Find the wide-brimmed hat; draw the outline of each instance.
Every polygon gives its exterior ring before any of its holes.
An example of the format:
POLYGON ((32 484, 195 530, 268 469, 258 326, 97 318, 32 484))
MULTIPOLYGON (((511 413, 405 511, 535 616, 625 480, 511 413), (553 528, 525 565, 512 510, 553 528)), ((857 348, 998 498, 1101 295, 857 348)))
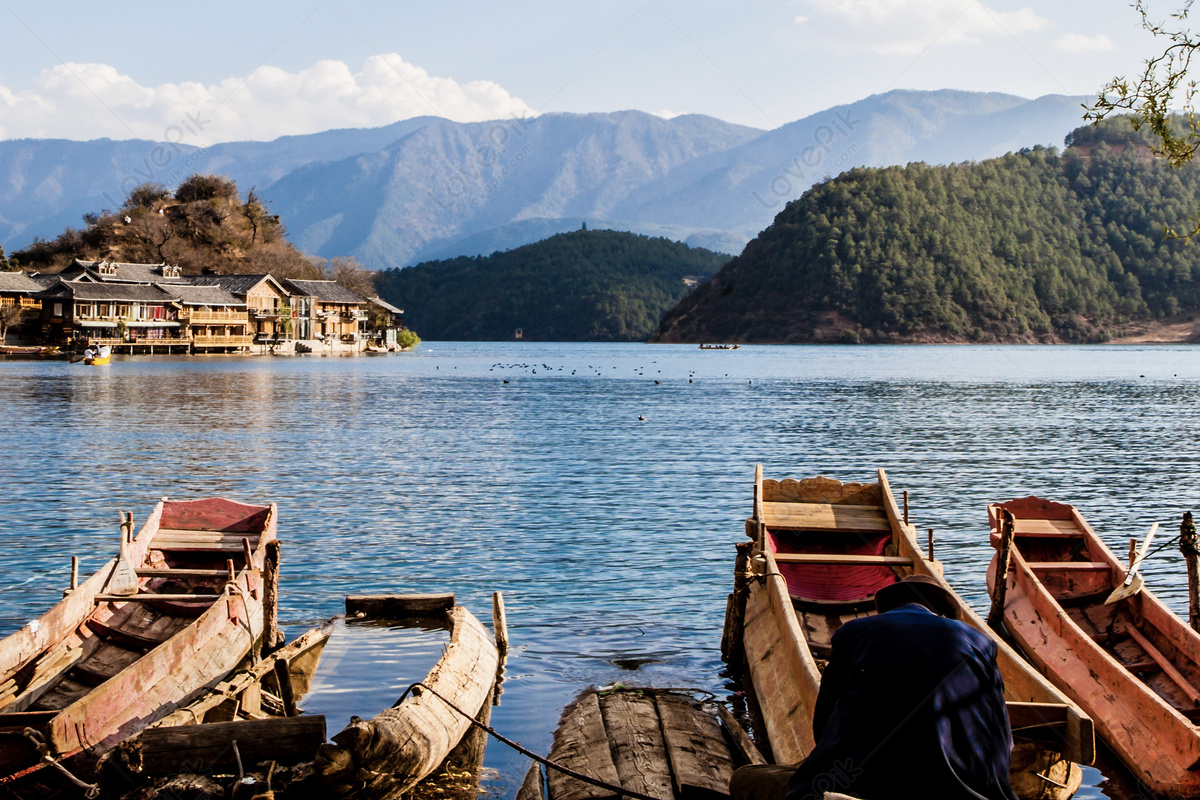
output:
POLYGON ((875 592, 874 601, 878 612, 883 613, 905 604, 916 603, 943 617, 957 618, 958 604, 953 594, 933 577, 919 574, 909 576, 899 582, 884 587, 875 592))

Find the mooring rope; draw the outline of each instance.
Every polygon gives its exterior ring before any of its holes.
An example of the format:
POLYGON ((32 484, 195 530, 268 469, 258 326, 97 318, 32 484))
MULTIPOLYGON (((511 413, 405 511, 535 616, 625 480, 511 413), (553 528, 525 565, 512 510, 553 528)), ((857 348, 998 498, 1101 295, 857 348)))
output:
POLYGON ((98 797, 100 793, 99 785, 85 782, 74 775, 64 766, 57 761, 50 755, 48 746, 40 733, 31 728, 25 728, 23 735, 33 743, 43 762, 55 768, 68 780, 79 788, 84 790, 85 796, 91 800, 98 797))
POLYGON ((407 688, 400 698, 401 702, 415 687, 420 687, 428 691, 456 712, 469 720, 471 724, 483 730, 491 736, 522 754, 547 767, 589 784, 635 800, 662 800, 662 799, 614 785, 578 772, 540 756, 499 733, 493 728, 480 722, 424 683, 416 682, 407 688))

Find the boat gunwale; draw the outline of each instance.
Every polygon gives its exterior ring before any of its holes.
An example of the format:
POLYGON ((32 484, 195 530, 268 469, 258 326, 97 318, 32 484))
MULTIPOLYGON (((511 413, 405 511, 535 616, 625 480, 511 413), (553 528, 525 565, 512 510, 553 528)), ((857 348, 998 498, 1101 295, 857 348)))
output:
MULTIPOLYGON (((1146 708, 1138 708, 1133 715, 1150 732, 1159 730, 1158 725, 1184 726, 1194 745, 1192 763, 1179 769, 1174 778, 1155 778, 1129 746, 1127 726, 1121 729, 1125 736, 1107 743, 1141 777, 1157 784, 1155 791, 1167 791, 1178 786, 1181 777, 1200 764, 1200 728, 1127 668, 1101 645, 1070 616, 1031 567, 1015 545, 1010 552, 1009 591, 1018 587, 1038 620, 1023 620, 1039 630, 1048 628, 1051 634, 1079 659, 1084 652, 1099 659, 1126 687, 1130 687, 1164 718, 1148 725, 1145 721, 1146 708)), ((1118 691, 1096 674, 1088 683, 1100 692, 1085 693, 1078 685, 1062 676, 1063 691, 1095 718, 1095 695, 1111 694, 1113 700, 1103 705, 1125 709, 1129 717, 1130 704, 1123 699, 1127 694, 1118 691)), ((1116 574, 1111 575, 1114 586, 1124 581, 1126 569, 1074 506, 1070 506, 1072 517, 1090 546, 1098 546, 1100 555, 1112 565, 1116 574)), ((1006 629, 1037 666, 1051 675, 1059 675, 1043 652, 1049 645, 1038 646, 1023 635, 1019 627, 1006 624, 1006 629)), ((1007 503, 994 503, 987 506, 992 533, 998 532, 998 509, 1006 507, 1007 503)), ((986 572, 989 591, 994 590, 999 554, 997 549, 986 572)), ((1151 604, 1169 612, 1148 589, 1143 588, 1138 602, 1151 604)), ((1016 618, 1016 612, 1008 612, 1010 602, 1005 602, 1005 618, 1016 618)), ((1082 659, 1090 675, 1096 671, 1082 659)), ((1159 743, 1163 737, 1155 735, 1154 740, 1159 743)), ((1107 727, 1101 723, 1101 734, 1107 727)))

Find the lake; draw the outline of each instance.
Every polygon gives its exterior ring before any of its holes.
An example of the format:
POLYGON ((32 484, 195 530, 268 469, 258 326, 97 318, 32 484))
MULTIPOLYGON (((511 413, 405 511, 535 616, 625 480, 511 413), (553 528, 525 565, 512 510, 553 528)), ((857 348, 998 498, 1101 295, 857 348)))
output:
MULTIPOLYGON (((743 539, 756 462, 773 478, 817 475, 869 482, 884 467, 896 492, 909 489, 914 525, 933 529, 948 580, 978 609, 986 609, 984 569, 991 556, 985 505, 1034 493, 1077 505, 1118 554, 1157 519, 1169 536, 1200 493, 1200 346, 744 346, 736 351, 701 351, 693 346, 627 344, 425 343, 414 353, 376 357, 118 357, 107 367, 31 362, 1 362, 0 505, 0 633, 8 634, 61 598, 74 554, 87 575, 116 552, 118 509, 131 509, 139 526, 158 498, 220 495, 248 502, 278 502, 283 553, 281 616, 290 636, 341 610, 348 593, 450 591, 487 623, 493 590, 504 592, 512 647, 502 701, 491 718, 498 731, 544 754, 562 706, 587 684, 631 683, 698 687, 726 695, 719 644, 735 543, 743 539)), ((352 712, 365 715, 392 703, 410 673, 385 646, 361 650, 332 643, 316 700, 334 732, 352 712)), ((1180 614, 1187 608, 1183 560, 1173 548, 1154 557, 1145 570, 1148 584, 1180 614)), ((498 798, 515 794, 528 760, 493 742, 489 748, 487 789, 498 798)), ((1080 797, 1121 797, 1130 790, 1115 768, 1089 769, 1080 797)))

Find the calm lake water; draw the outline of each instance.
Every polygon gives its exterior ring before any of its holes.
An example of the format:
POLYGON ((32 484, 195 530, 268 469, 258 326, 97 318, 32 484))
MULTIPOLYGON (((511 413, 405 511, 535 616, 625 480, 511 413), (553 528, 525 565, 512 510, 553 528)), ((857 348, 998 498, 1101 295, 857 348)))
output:
MULTIPOLYGON (((699 687, 725 694, 719 643, 734 550, 750 508, 754 463, 761 462, 768 477, 826 476, 870 482, 885 467, 895 490, 909 489, 914 524, 933 528, 948 579, 979 609, 986 607, 987 502, 1034 494, 1076 504, 1118 554, 1157 519, 1172 536, 1182 511, 1197 508, 1200 491, 1200 348, 1188 346, 1004 347, 743 347, 737 351, 700 351, 693 346, 425 343, 414 353, 382 357, 117 358, 107 367, 28 362, 0 363, 3 422, 0 431, 0 635, 9 633, 59 599, 75 554, 88 574, 116 551, 118 509, 133 509, 138 526, 159 497, 223 496, 279 504, 284 566, 281 615, 290 635, 342 610, 346 593, 450 591, 488 623, 492 591, 505 593, 512 647, 501 706, 491 716, 497 730, 544 754, 562 706, 587 684, 627 683, 699 687)), ((334 637, 312 699, 336 732, 352 712, 367 716, 388 705, 437 658, 441 642, 431 632, 354 644, 357 628, 334 637)), ((1181 557, 1171 548, 1147 567, 1148 584, 1178 612, 1186 610, 1186 580, 1181 557)), ((524 758, 493 742, 488 751, 489 791, 499 798, 513 795, 528 765, 524 758)), ((1117 769, 1089 770, 1081 797, 1129 797, 1117 769)))

